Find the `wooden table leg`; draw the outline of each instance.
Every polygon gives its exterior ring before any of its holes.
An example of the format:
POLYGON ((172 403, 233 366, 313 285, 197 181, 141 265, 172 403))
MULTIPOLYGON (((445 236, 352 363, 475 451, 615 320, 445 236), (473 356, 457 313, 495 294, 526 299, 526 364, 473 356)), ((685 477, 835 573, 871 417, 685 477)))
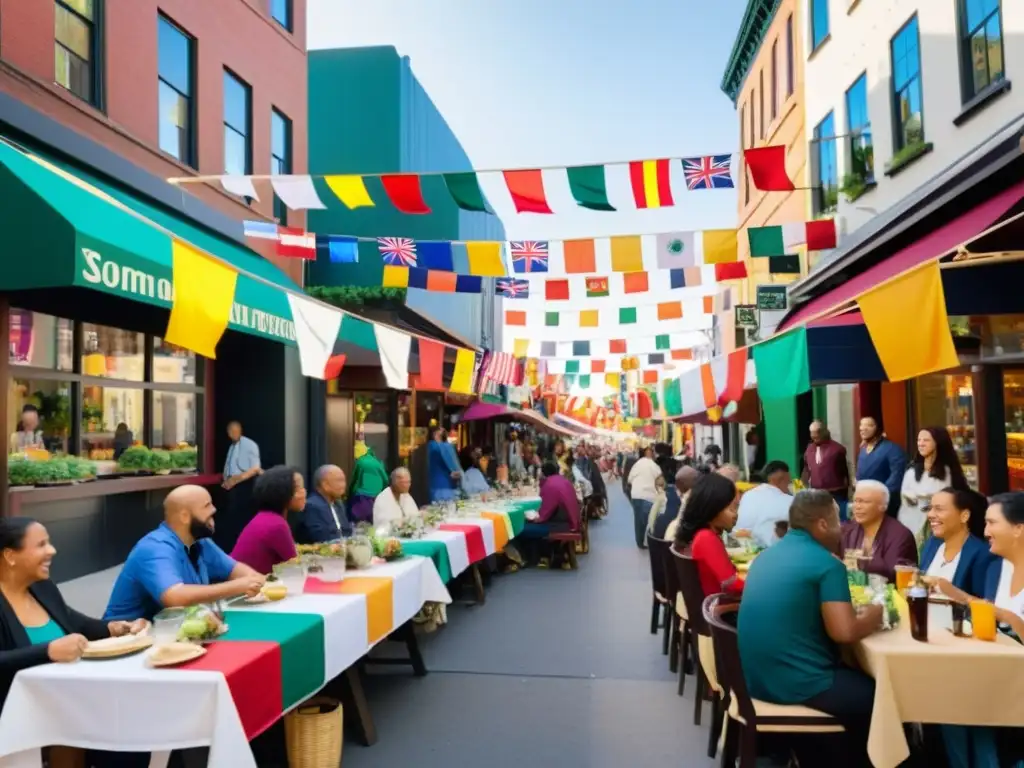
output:
POLYGON ((483 583, 482 577, 480 572, 479 563, 476 563, 471 566, 474 590, 476 598, 476 602, 480 605, 486 604, 486 594, 483 583))
POLYGON ((344 704, 347 709, 355 714, 355 720, 348 720, 356 726, 358 739, 366 746, 371 746, 377 742, 378 737, 357 665, 354 665, 346 669, 342 677, 344 684, 344 704))

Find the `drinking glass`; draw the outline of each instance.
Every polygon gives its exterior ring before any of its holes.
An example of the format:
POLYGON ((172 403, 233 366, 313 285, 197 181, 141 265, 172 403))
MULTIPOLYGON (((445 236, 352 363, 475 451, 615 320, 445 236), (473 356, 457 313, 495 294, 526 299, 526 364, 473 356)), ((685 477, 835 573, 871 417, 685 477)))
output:
POLYGON ((307 570, 305 564, 292 564, 288 564, 279 566, 276 572, 279 581, 287 587, 289 594, 297 595, 303 592, 307 574, 307 570))
POLYGON ((972 630, 975 638, 987 641, 994 641, 996 637, 996 630, 995 609, 993 604, 982 600, 971 600, 970 605, 972 630))
POLYGON ((918 570, 915 566, 905 564, 895 565, 895 583, 896 589, 902 593, 910 586, 918 570))
POLYGON ((170 611, 163 611, 155 616, 152 623, 152 629, 155 645, 168 645, 177 641, 178 636, 181 625, 184 619, 184 612, 179 610, 174 610, 170 611))

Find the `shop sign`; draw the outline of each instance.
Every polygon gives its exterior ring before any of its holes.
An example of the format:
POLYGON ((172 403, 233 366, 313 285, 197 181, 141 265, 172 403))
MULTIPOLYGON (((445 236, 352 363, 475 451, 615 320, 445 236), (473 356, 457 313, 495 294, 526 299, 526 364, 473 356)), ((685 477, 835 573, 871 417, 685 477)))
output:
POLYGON ((758 310, 773 311, 782 311, 786 310, 788 305, 787 296, 787 287, 784 285, 759 285, 757 288, 757 302, 756 306, 758 310))
MULTIPOLYGON (((170 307, 173 302, 173 286, 170 277, 158 277, 151 272, 104 257, 97 251, 81 247, 80 284, 123 295, 152 304, 170 307)), ((294 343, 296 339, 294 325, 290 319, 252 306, 250 302, 236 300, 232 306, 229 322, 230 327, 240 330, 254 331, 261 335, 288 342, 294 343)), ((258 295, 275 296, 279 293, 282 300, 287 304, 283 291, 278 291, 240 275, 236 289, 236 299, 254 298, 258 295)), ((152 264, 158 268, 162 265, 152 264)))
POLYGON ((735 326, 738 328, 758 328, 758 314, 756 305, 737 305, 734 307, 735 317, 735 326))

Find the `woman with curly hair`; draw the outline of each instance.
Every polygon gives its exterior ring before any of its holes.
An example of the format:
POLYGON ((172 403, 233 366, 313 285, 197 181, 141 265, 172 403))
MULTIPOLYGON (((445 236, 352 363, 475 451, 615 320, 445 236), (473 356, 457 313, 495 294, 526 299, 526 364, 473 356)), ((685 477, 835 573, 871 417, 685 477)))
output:
POLYGON ((690 555, 697 564, 701 585, 705 596, 725 592, 736 594, 742 593, 744 583, 727 553, 722 534, 733 529, 736 522, 739 493, 734 482, 722 474, 712 473, 701 478, 691 492, 682 514, 681 521, 676 533, 675 547, 678 552, 690 555))
POLYGON ((261 574, 269 574, 274 565, 297 557, 295 542, 287 518, 289 512, 297 513, 305 508, 306 494, 303 477, 296 468, 285 466, 274 466, 258 477, 253 489, 252 502, 257 512, 244 528, 231 554, 232 558, 249 566, 261 574))
POLYGON ((921 429, 917 437, 917 452, 903 477, 898 518, 914 535, 919 549, 929 533, 927 517, 932 497, 947 487, 966 492, 969 488, 948 431, 942 427, 926 427, 921 429))

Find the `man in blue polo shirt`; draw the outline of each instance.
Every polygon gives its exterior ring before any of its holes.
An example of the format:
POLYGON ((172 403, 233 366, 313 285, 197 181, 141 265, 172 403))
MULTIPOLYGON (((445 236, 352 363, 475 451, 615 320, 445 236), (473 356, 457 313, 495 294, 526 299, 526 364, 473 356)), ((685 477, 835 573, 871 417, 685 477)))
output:
POLYGON ((806 706, 834 716, 846 729, 847 743, 836 752, 837 764, 868 765, 866 748, 874 697, 874 681, 864 673, 841 665, 838 645, 855 643, 881 628, 882 605, 870 605, 859 614, 853 609, 845 566, 835 555, 841 534, 838 507, 830 494, 820 489, 797 493, 789 510, 789 533, 754 561, 747 576, 738 621, 738 643, 744 674, 751 697, 771 703, 806 706))
POLYGON ((171 490, 164 502, 165 520, 159 527, 142 538, 132 549, 115 583, 105 615, 106 621, 143 617, 149 620, 163 608, 208 604, 241 595, 254 596, 261 590, 265 577, 246 565, 233 560, 210 538, 214 529, 213 517, 215 510, 209 493, 198 485, 184 485, 171 490))

